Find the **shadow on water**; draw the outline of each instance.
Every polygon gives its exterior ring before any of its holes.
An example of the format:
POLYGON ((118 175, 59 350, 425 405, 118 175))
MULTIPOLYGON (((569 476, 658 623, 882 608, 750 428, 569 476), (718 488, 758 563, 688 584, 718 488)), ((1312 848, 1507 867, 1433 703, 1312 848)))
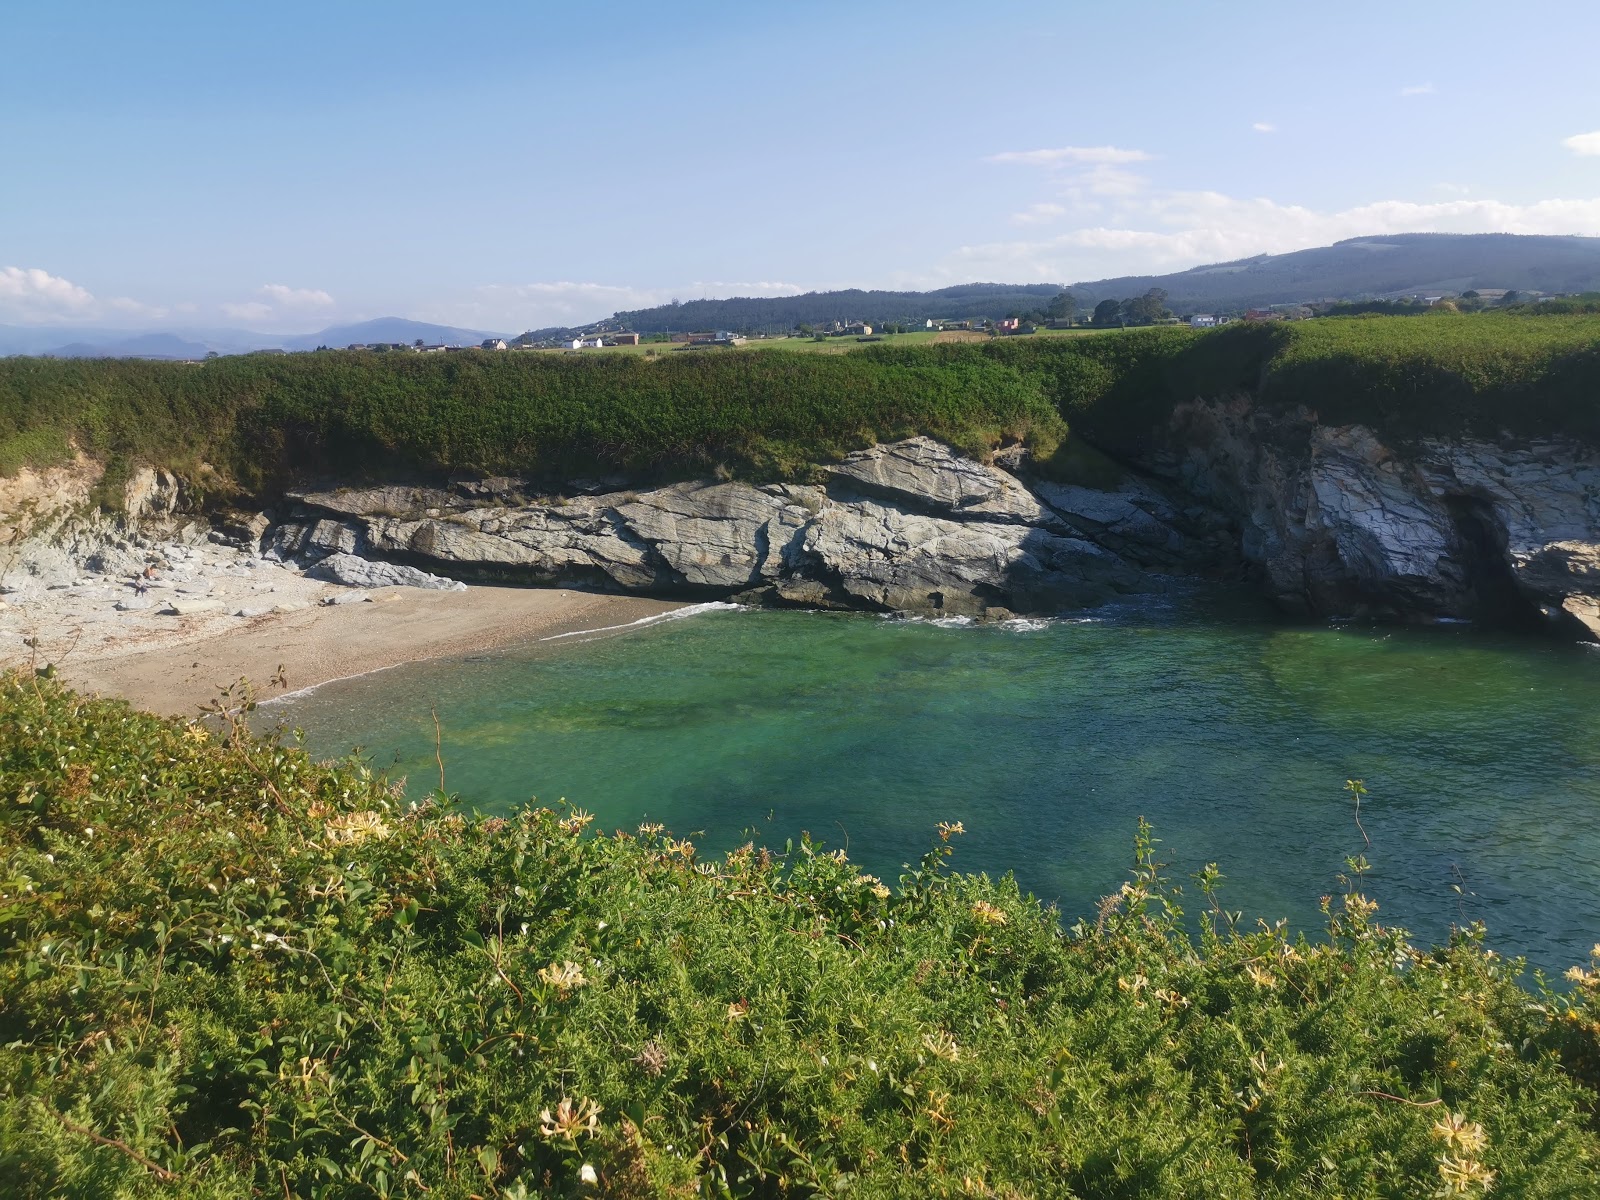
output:
POLYGON ((564 798, 595 813, 605 829, 659 820, 680 833, 703 830, 708 850, 731 849, 753 828, 771 845, 807 830, 888 879, 927 847, 936 820, 962 820, 970 832, 954 861, 958 869, 1008 872, 1074 919, 1125 878, 1137 817, 1152 820, 1178 882, 1210 860, 1222 865, 1228 906, 1313 929, 1345 856, 1361 849, 1343 782, 1362 777, 1370 791, 1362 812, 1375 869, 1367 884, 1389 920, 1437 941, 1459 920, 1486 920, 1495 943, 1550 968, 1581 960, 1600 935, 1600 658, 1586 649, 1508 633, 1287 626, 1229 593, 1203 592, 1099 610, 1093 618, 980 625, 831 614, 721 610, 603 638, 521 646, 488 657, 420 664, 327 686, 282 708, 322 755, 362 746, 378 766, 409 776, 418 795, 436 781, 432 708, 440 713, 450 786, 485 811, 564 798))

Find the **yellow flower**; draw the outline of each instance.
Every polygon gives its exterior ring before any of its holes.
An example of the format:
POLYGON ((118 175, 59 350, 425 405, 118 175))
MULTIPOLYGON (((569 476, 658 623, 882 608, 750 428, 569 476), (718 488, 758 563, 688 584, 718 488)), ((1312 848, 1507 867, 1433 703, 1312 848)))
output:
POLYGON ((923 1035, 922 1041, 924 1046, 934 1057, 950 1062, 959 1062, 962 1052, 955 1038, 943 1029, 923 1035))
POLYGON ((1446 1196, 1466 1196, 1475 1185, 1484 1193, 1492 1189, 1496 1176, 1495 1172, 1487 1168, 1479 1161, 1469 1158, 1455 1159, 1446 1154, 1439 1159, 1438 1168, 1443 1184, 1443 1191, 1446 1196))
POLYGON ((595 1102, 587 1098, 575 1103, 572 1099, 564 1097, 558 1104, 553 1116, 549 1108, 540 1112, 540 1134, 548 1140, 562 1139, 570 1143, 575 1142, 580 1134, 592 1136, 598 1132, 601 1107, 595 1102))
POLYGON ((1259 987, 1269 989, 1277 987, 1277 978, 1269 971, 1262 968, 1254 963, 1246 963, 1245 974, 1259 987))
POLYGON ((584 828, 594 820, 594 816, 581 809, 574 809, 571 814, 558 822, 558 826, 563 833, 574 834, 581 833, 584 828))
POLYGON ((729 1003, 727 1009, 727 1021, 732 1022, 742 1021, 748 1017, 749 1005, 747 1001, 742 1000, 729 1003))
POLYGON ((1008 923, 1008 916, 1004 911, 987 901, 979 900, 970 907, 975 919, 984 924, 1002 926, 1008 923))
POLYGON ((1482 1125, 1468 1120, 1459 1114, 1448 1114, 1434 1125, 1432 1131, 1435 1138, 1445 1142, 1448 1148, 1462 1152, 1465 1156, 1474 1157, 1487 1147, 1487 1135, 1482 1125))
POLYGON ((556 989, 563 996, 586 985, 587 981, 580 966, 571 962, 564 962, 559 964, 553 963, 538 970, 538 977, 543 983, 556 989))
POLYGON ((209 739, 209 733, 206 728, 198 724, 191 723, 185 726, 183 733, 183 740, 194 743, 206 743, 209 739))
POLYGON ((325 828, 328 839, 332 844, 348 844, 353 845, 372 838, 381 839, 387 838, 392 832, 377 813, 370 811, 343 814, 327 822, 325 828))
POLYGON ((952 835, 962 835, 966 832, 963 823, 958 821, 953 823, 942 821, 938 823, 937 830, 942 841, 948 841, 952 835))
POLYGON ((1345 908, 1348 913, 1359 920, 1364 920, 1370 917, 1378 911, 1380 905, 1358 893, 1345 896, 1345 908))

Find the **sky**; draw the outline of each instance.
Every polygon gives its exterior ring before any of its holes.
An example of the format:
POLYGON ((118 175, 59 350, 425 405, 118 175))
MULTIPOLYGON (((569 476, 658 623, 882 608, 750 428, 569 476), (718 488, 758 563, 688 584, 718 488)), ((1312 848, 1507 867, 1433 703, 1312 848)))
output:
POLYGON ((973 281, 1068 283, 1292 250, 1365 234, 1425 231, 1600 234, 1600 5, 1590 0, 1387 0, 1318 5, 1217 2, 877 3, 422 3, 403 0, 252 4, 10 0, 0 8, 0 323, 295 331, 390 314, 504 333, 584 321, 677 298, 784 294, 839 287, 932 288, 973 281))

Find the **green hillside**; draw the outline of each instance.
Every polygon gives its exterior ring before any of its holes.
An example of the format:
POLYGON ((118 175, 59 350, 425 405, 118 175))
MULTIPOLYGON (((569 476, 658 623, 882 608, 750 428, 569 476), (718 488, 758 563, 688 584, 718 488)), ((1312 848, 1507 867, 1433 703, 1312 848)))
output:
POLYGON ((1230 917, 1220 876, 1208 868, 1186 897, 1164 874, 1148 832, 1130 830, 1130 882, 1096 913, 1058 915, 1002 880, 948 872, 960 827, 930 829, 930 852, 891 886, 864 875, 842 855, 809 843, 708 859, 664 830, 592 831, 585 813, 537 809, 481 820, 438 796, 414 810, 359 764, 318 766, 292 745, 253 740, 237 728, 242 697, 220 706, 221 735, 13 674, 0 677, 0 1171, 7 1196, 504 1196, 722 1197, 1575 1196, 1590 1193, 1600 1155, 1595 1123, 1599 975, 1576 969, 1571 995, 1536 995, 1468 929, 1448 948, 1418 949, 1383 924, 1357 863, 1317 936, 1295 937, 1230 917))
POLYGON ((1047 461, 1069 428, 1109 449, 1133 448, 1162 429, 1175 405, 1200 397, 1246 394, 1283 412, 1311 411, 1328 423, 1364 422, 1392 437, 1562 434, 1600 444, 1600 316, 1485 313, 1242 324, 1202 333, 1169 326, 1072 337, 1016 337, 968 343, 869 346, 845 355, 791 353, 778 349, 583 356, 480 352, 446 355, 324 353, 215 359, 203 364, 0 359, 0 472, 63 459, 72 444, 111 465, 111 481, 140 462, 182 470, 217 494, 236 488, 265 495, 295 479, 419 478, 462 473, 528 475, 552 484, 600 470, 643 481, 721 473, 755 479, 800 478, 855 448, 920 433, 938 437, 980 456, 1007 439, 1022 439, 1047 461))

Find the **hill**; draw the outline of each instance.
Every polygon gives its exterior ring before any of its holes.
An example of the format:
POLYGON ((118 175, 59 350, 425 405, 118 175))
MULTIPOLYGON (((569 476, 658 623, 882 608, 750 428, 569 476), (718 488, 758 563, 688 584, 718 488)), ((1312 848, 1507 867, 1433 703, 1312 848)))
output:
MULTIPOLYGON (((1325 247, 1206 265, 1167 275, 1129 276, 1071 284, 1082 313, 1104 298, 1125 299, 1158 287, 1166 291, 1174 311, 1236 310, 1265 305, 1460 292, 1475 288, 1556 294, 1600 290, 1600 238, 1501 234, 1452 235, 1422 233, 1353 238, 1325 247)), ((974 283, 925 292, 848 289, 784 297, 701 300, 617 313, 611 321, 643 333, 720 329, 755 332, 862 319, 876 325, 936 320, 995 319, 1042 310, 1062 288, 1054 284, 974 283)))
POLYGON ((382 317, 359 323, 329 327, 314 333, 299 335, 284 335, 277 343, 286 350, 308 350, 323 346, 339 348, 355 343, 411 343, 419 339, 428 344, 476 345, 489 338, 501 335, 485 331, 454 327, 394 317, 382 317))
POLYGON ((173 359, 203 359, 209 350, 208 345, 167 333, 152 333, 126 337, 118 340, 102 342, 79 341, 43 352, 48 356, 64 358, 95 357, 123 357, 173 359))
POLYGON ((122 329, 65 325, 51 326, 0 326, 0 355, 43 355, 66 358, 148 358, 201 359, 211 352, 226 355, 263 349, 312 350, 322 346, 341 348, 353 343, 412 343, 419 339, 429 344, 474 345, 498 334, 395 317, 383 317, 359 323, 335 326, 304 334, 265 333, 233 328, 197 328, 179 327, 163 330, 122 329))
POLYGON ((998 318, 1044 307, 1062 288, 1053 284, 1028 285, 973 283, 927 292, 847 289, 783 297, 739 297, 717 300, 700 300, 616 313, 614 320, 642 333, 721 329, 740 331, 787 330, 799 325, 863 320, 879 325, 891 322, 920 322, 928 318, 948 320, 998 318))
POLYGON ((1082 309, 1101 301, 1140 295, 1151 288, 1164 289, 1173 311, 1223 310, 1324 300, 1397 297, 1417 293, 1457 293, 1471 289, 1512 289, 1525 292, 1566 293, 1600 289, 1600 238, 1498 234, 1402 234, 1350 239, 1324 247, 1208 265, 1168 275, 1119 277, 1071 285, 1082 309))

